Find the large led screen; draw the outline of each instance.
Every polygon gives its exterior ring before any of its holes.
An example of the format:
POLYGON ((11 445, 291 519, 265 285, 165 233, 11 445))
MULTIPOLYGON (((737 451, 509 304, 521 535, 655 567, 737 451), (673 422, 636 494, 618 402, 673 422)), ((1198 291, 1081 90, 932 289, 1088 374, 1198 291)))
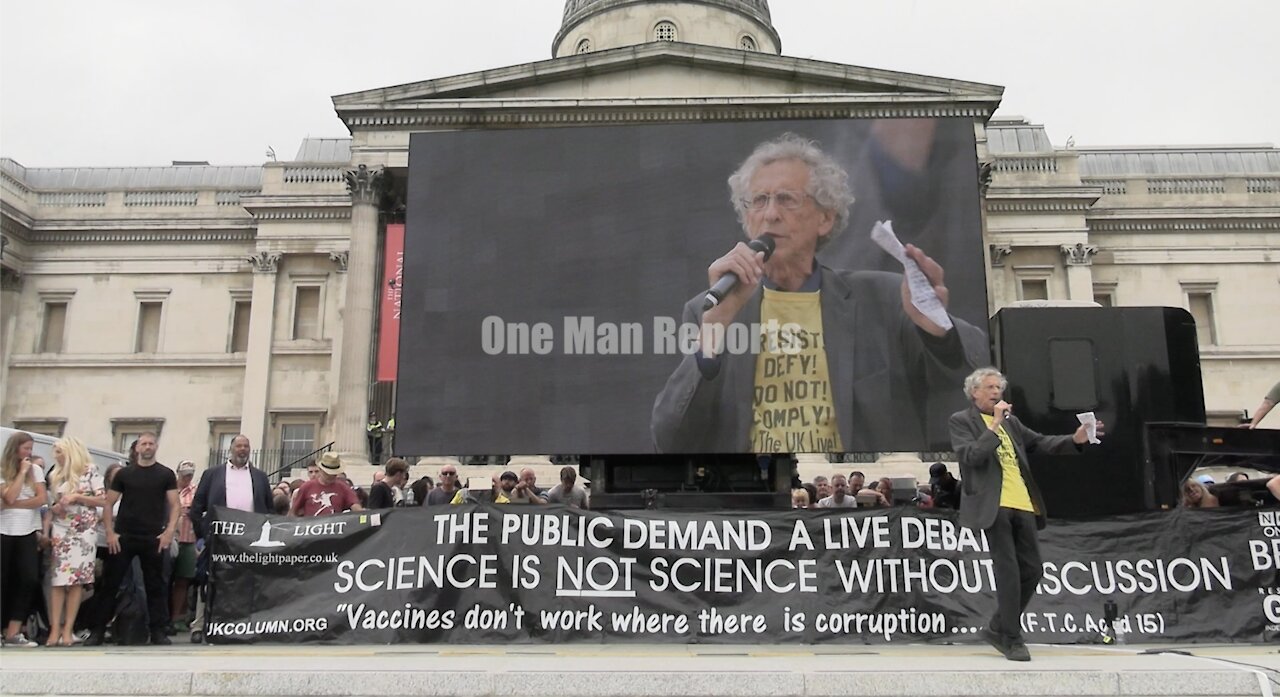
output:
POLYGON ((967 405, 961 382, 973 367, 990 363, 973 121, 958 118, 773 121, 420 133, 411 137, 397 407, 397 450, 417 454, 550 454, 927 451, 948 449, 947 416, 967 405), (741 280, 720 305, 703 315, 705 291, 729 270, 741 280), (743 244, 754 238, 773 242, 767 262, 743 244))

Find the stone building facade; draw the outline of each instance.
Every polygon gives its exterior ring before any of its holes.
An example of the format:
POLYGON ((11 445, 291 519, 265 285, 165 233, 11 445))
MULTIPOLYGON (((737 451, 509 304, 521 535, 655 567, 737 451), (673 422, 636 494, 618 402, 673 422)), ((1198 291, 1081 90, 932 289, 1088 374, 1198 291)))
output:
POLYGON ((46 169, 0 159, 3 291, 0 295, 0 423, 36 431, 76 434, 92 445, 120 449, 143 429, 161 432, 166 460, 204 460, 238 432, 249 434, 267 469, 329 443, 355 457, 365 457, 364 423, 371 407, 386 413, 390 392, 370 382, 381 274, 379 256, 385 224, 402 216, 410 134, 420 131, 776 118, 956 116, 972 119, 987 183, 984 198, 990 310, 1021 300, 1097 300, 1103 304, 1187 306, 1200 324, 1206 399, 1212 422, 1235 423, 1280 374, 1280 322, 1262 320, 1280 316, 1280 152, 1273 146, 1077 148, 1053 146, 1043 127, 1019 118, 992 118, 1003 90, 996 86, 783 56, 765 0, 568 0, 550 60, 336 96, 333 103, 351 136, 305 140, 292 160, 245 167, 174 163, 173 167, 46 169))

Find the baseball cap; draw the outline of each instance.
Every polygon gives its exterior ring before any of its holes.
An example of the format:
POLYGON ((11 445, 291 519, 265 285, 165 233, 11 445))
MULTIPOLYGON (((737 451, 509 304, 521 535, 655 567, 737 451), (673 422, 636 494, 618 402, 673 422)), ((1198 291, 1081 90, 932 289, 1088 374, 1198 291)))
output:
POLYGON ((337 453, 331 451, 323 454, 317 462, 318 466, 326 473, 336 475, 342 471, 342 463, 337 453))
POLYGON ((1210 475, 1206 474, 1201 474, 1196 477, 1196 481, 1204 485, 1211 485, 1215 483, 1215 481, 1210 475))
POLYGON ((936 462, 929 467, 930 483, 931 485, 935 483, 942 478, 942 477, 947 471, 946 465, 941 462, 936 462))
POLYGON ((500 476, 499 480, 506 480, 519 481, 519 477, 515 472, 511 471, 504 471, 500 476))
POLYGON ((194 474, 195 468, 194 463, 189 460, 184 460, 177 465, 177 474, 181 475, 186 474, 194 474))

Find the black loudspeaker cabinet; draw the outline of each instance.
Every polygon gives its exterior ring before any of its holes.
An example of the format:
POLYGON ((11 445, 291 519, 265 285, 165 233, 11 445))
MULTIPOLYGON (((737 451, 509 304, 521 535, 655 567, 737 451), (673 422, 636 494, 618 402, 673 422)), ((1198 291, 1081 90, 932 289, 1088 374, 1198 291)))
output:
POLYGON ((996 363, 1011 383, 1005 397, 1013 406, 1013 413, 1027 426, 1045 435, 1071 433, 1080 425, 1075 414, 1092 410, 1107 427, 1100 446, 1088 446, 1082 454, 1067 456, 1032 455, 1029 462, 1051 518, 1084 518, 1153 510, 1175 497, 1169 478, 1157 476, 1144 451, 1144 431, 1148 422, 1204 423, 1205 413, 1201 372, 1194 320, 1185 309, 1160 307, 1041 307, 1001 309, 992 321, 996 363))

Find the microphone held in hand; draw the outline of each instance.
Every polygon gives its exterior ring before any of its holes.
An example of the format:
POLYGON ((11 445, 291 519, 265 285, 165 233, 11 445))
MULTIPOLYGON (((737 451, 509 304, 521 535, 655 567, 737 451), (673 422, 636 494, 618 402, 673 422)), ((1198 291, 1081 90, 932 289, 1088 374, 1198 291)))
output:
MULTIPOLYGON (((737 275, 731 272, 724 275, 707 291, 702 308, 704 312, 716 306, 729 294, 739 281, 737 275)), ((776 246, 775 240, 770 235, 764 235, 748 242, 747 246, 755 252, 764 252, 764 261, 768 261, 776 246)))

